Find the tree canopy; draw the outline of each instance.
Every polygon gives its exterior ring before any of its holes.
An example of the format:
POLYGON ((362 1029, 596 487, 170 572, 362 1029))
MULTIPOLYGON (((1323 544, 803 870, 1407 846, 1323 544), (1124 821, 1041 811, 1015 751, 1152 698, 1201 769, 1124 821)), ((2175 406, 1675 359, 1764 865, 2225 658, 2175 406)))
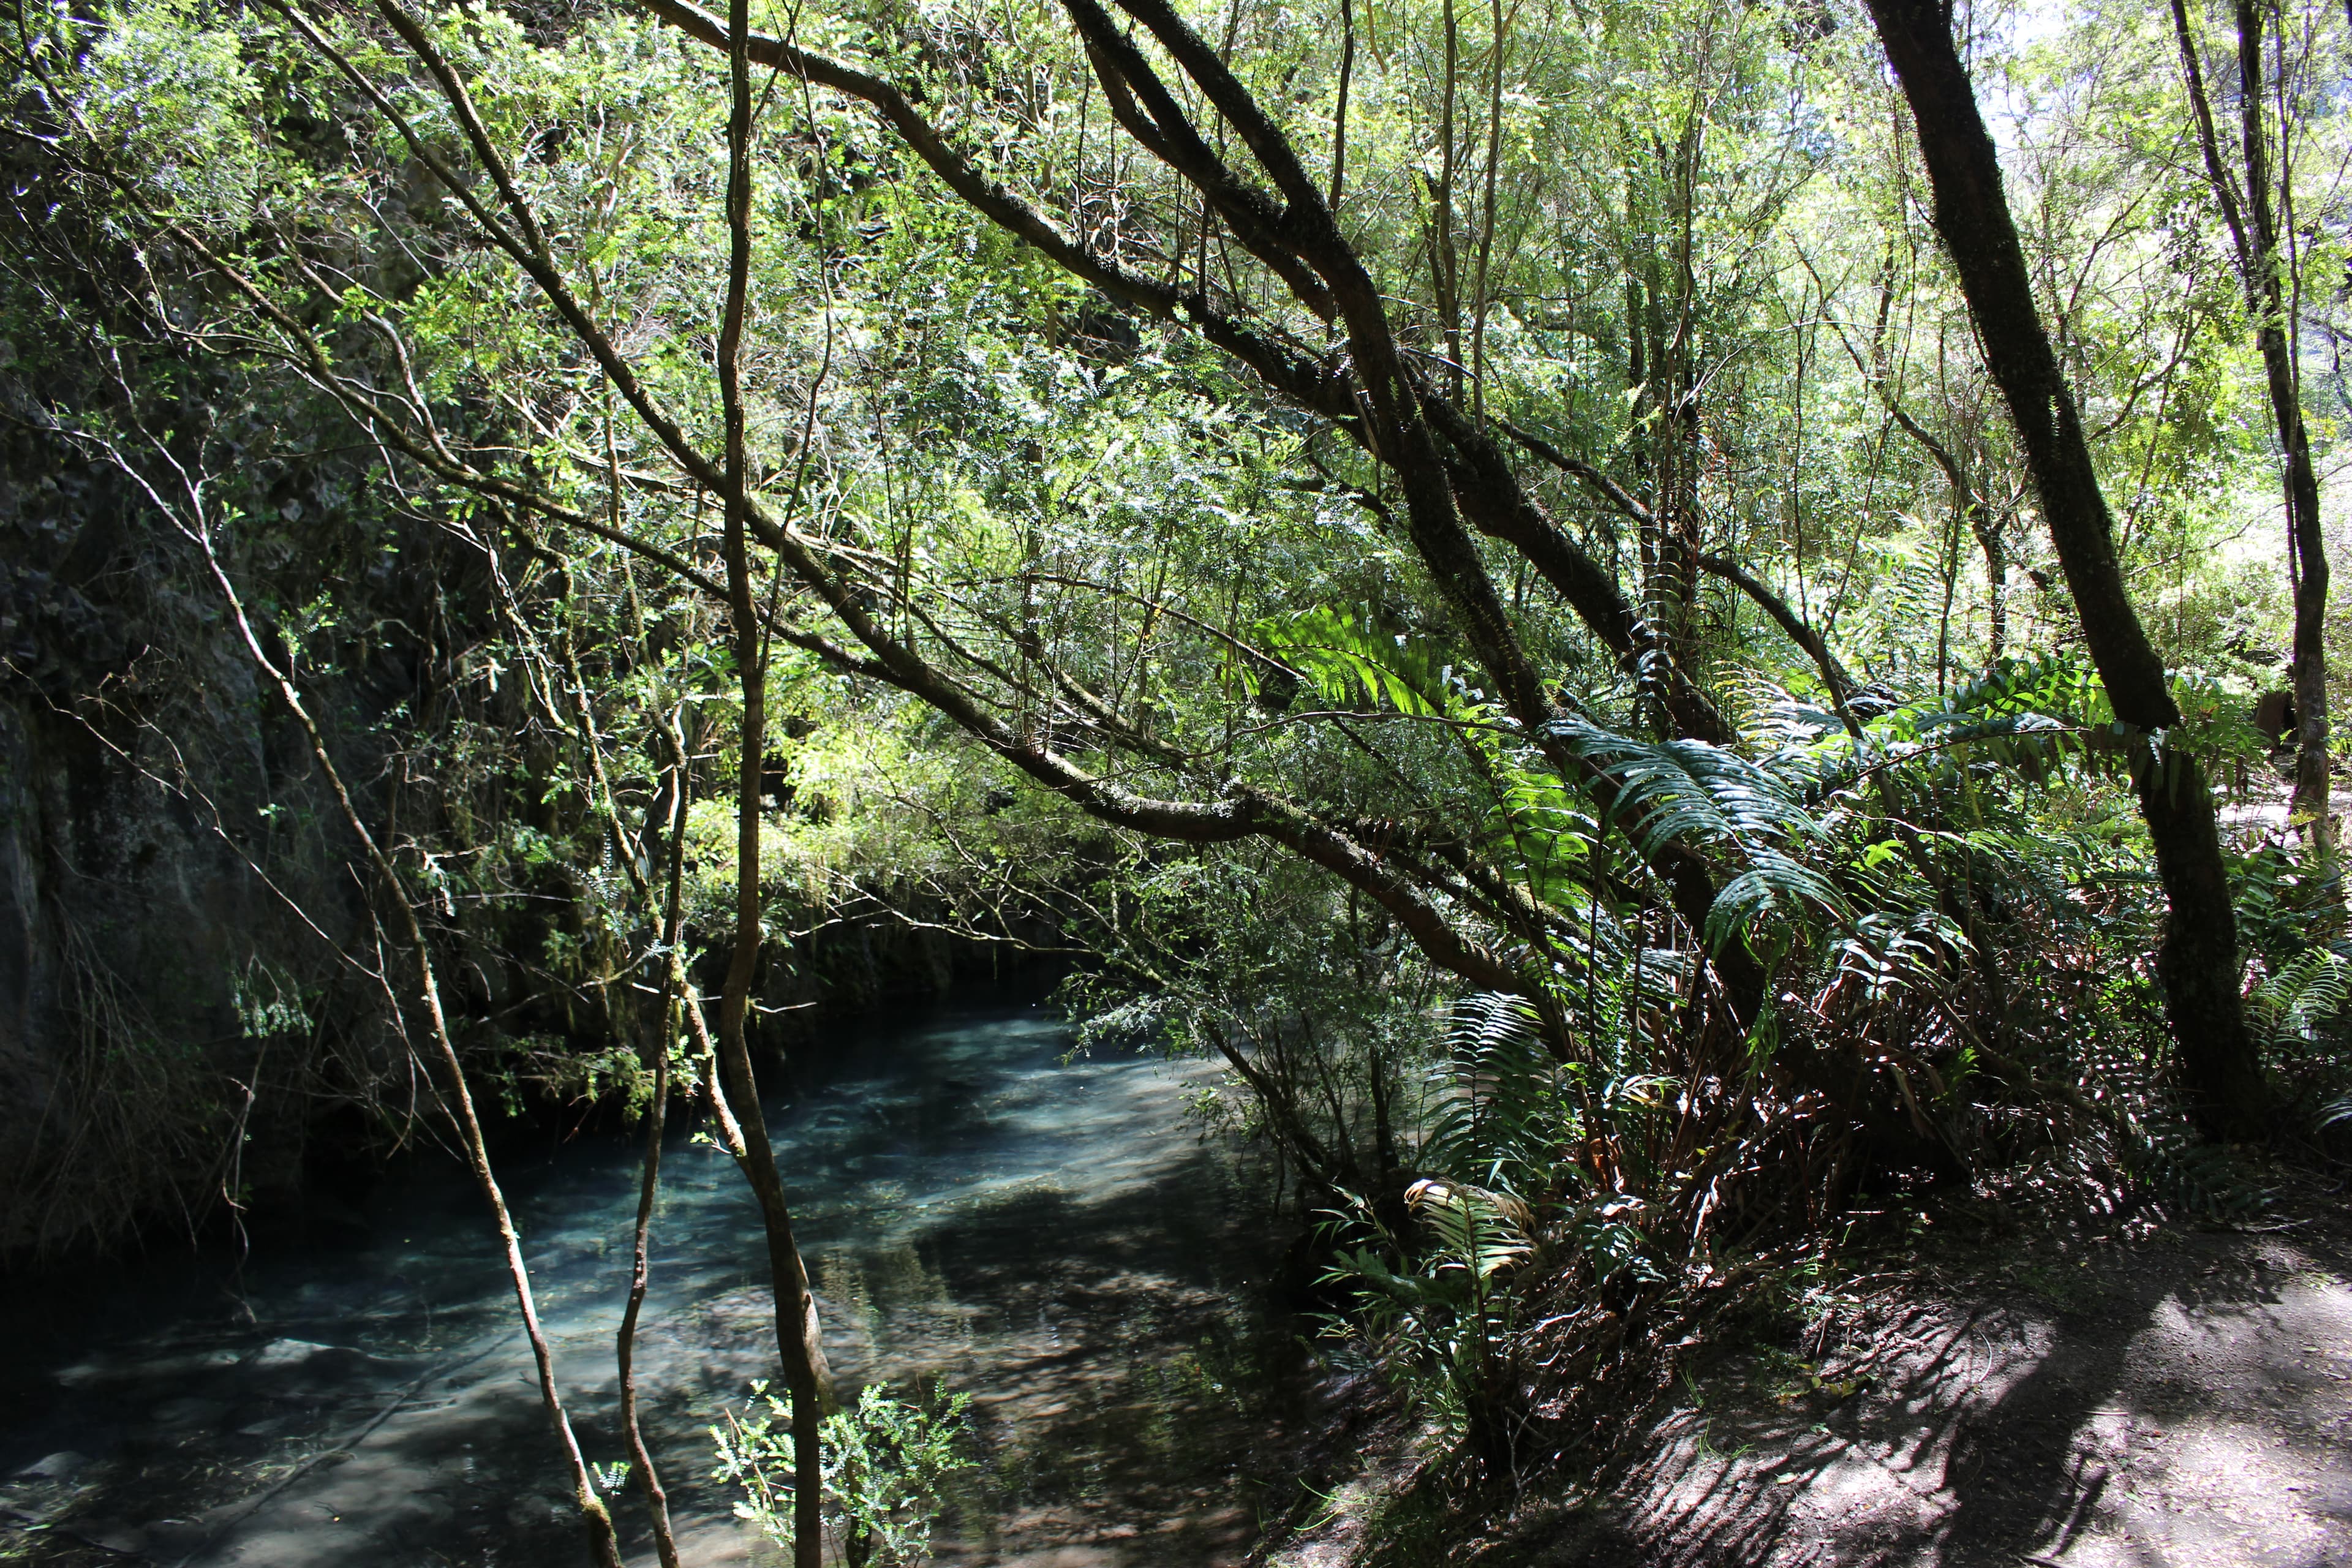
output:
MULTIPOLYGON (((2341 1138, 2348 1062, 2330 1018, 2347 986, 2328 791, 2344 620, 2326 605, 2346 292, 2346 18, 2327 7, 1593 0, 1171 1, 477 4, 63 0, 15 14, 1 377, 26 465, 81 463, 122 488, 139 654, 61 677, 11 651, 9 677, 189 799, 207 772, 171 732, 210 704, 284 705, 307 737, 268 767, 334 784, 297 825, 215 818, 256 870, 314 843, 353 859, 411 967, 370 970, 395 1023, 486 952, 541 1003, 540 1028, 433 1021, 446 1097, 499 1072, 659 1104, 698 1084, 762 1201, 797 1431, 832 1397, 752 1079, 761 1003, 843 923, 893 922, 1078 956, 1066 992, 1092 1035, 1215 1054, 1232 1069, 1216 1117, 1265 1136, 1318 1207, 1343 1214, 1366 1333, 1433 1323, 1415 1373, 1484 1464, 1533 1440, 1571 1447, 1666 1331, 1869 1184, 2119 1182, 2210 1193, 2208 1137, 2341 1138), (2293 693, 2291 793, 2256 714, 2268 690, 2293 693)), ((372 1103, 395 1070, 383 1057, 338 1069, 372 1103)))

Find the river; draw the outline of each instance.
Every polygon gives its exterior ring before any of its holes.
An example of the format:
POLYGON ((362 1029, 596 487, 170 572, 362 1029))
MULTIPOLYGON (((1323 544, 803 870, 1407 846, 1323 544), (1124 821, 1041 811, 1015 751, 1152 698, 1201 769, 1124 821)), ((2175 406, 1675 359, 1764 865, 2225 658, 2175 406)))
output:
MULTIPOLYGON (((941 1563, 1074 1567, 1230 1563, 1289 1499, 1265 1490, 1287 1331, 1260 1310, 1276 1232, 1254 1163, 1186 1119, 1184 1099, 1214 1076, 1204 1065, 1103 1052, 1070 1059, 1070 1031, 1045 1009, 990 1005, 892 1024, 848 1022, 797 1100, 769 1110, 838 1376, 848 1388, 880 1378, 901 1395, 940 1379, 971 1396, 976 1454, 936 1542, 941 1563)), ((236 1269, 219 1257, 147 1260, 12 1293, 0 1323, 0 1558, 55 1564, 143 1560, 189 1568, 566 1565, 586 1561, 481 1201, 452 1160, 416 1157, 379 1184, 341 1244, 257 1248, 236 1269)), ((638 1371, 650 1432, 689 1563, 781 1562, 738 1520, 713 1468, 708 1426, 775 1366, 760 1225, 747 1191, 722 1152, 683 1131, 668 1148, 638 1371)), ((612 1349, 625 1289, 638 1153, 627 1139, 585 1135, 502 1169, 588 1457, 618 1460, 612 1349)), ((633 1492, 615 1506, 635 1560, 651 1561, 633 1492)))

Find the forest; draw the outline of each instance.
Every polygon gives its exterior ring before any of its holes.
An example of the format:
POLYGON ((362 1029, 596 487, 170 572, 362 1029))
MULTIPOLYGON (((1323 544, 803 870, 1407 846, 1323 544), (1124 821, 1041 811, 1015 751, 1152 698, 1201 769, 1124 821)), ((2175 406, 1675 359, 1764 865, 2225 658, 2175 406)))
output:
POLYGON ((2352 509, 2336 440, 2352 406, 2352 10, 2305 0, 7 0, 0 230, 0 1331, 25 1348, 0 1414, 0 1562, 352 1563, 2332 1563, 2352 1549, 2352 947, 2342 876, 2352 616, 2329 593, 2352 509))

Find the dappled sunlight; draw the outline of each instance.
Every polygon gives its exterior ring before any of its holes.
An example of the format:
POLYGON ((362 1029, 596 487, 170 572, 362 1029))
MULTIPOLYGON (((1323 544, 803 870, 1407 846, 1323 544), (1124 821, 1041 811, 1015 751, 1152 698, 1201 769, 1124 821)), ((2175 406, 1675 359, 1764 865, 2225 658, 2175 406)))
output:
POLYGON ((2175 1256, 2112 1261, 2067 1286, 2065 1309, 2027 1299, 1972 1309, 1919 1293, 1887 1300, 1858 1320, 1818 1367, 1774 1353, 1737 1358, 1687 1385, 1607 1501, 1560 1529, 1549 1563, 1604 1564, 1631 1551, 1657 1564, 1900 1563, 1950 1568, 2024 1562, 2084 1568, 2314 1568, 2342 1561, 2352 1502, 2352 1292, 2339 1268, 2283 1244, 2208 1237, 2175 1256))

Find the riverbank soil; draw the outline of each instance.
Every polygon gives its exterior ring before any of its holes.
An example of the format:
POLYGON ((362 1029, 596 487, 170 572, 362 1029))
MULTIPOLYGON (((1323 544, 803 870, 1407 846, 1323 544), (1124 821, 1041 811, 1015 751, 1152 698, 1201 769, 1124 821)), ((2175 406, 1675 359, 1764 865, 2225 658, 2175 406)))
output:
MULTIPOLYGON (((2352 1224, 2336 1192, 2238 1228, 2081 1226, 1951 1242, 1922 1237, 1914 1255, 1811 1293, 1808 1318, 1793 1333, 1725 1338, 1692 1364, 1601 1483, 1570 1500, 1523 1501, 1502 1521, 1433 1555, 1492 1568, 2352 1568, 2352 1224)), ((1384 1544, 1376 1468, 1356 1482, 1352 1512, 1275 1556, 1282 1568, 1406 1562, 1427 1554, 1384 1544)))

